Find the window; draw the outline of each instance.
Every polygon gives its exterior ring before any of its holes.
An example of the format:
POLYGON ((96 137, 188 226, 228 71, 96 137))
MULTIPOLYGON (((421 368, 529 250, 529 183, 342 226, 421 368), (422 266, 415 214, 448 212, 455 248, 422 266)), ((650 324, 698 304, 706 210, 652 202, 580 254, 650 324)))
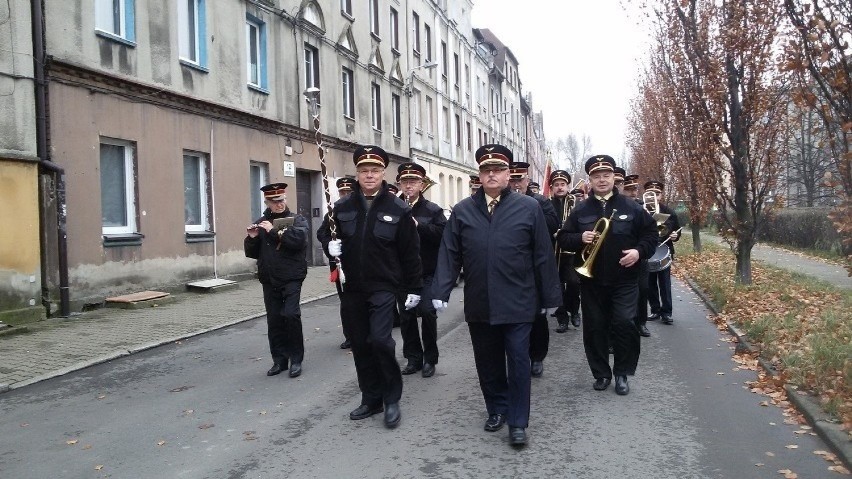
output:
POLYGON ((443 138, 446 142, 450 143, 451 133, 451 129, 449 111, 448 107, 442 107, 442 119, 444 128, 443 131, 443 138))
POLYGON ((459 88, 460 82, 461 73, 460 64, 460 59, 457 53, 454 56, 454 84, 457 90, 459 88))
POLYGON ((421 129, 421 117, 422 113, 421 108, 421 92, 415 89, 413 92, 413 100, 412 105, 414 110, 412 116, 414 123, 414 128, 418 130, 421 129))
POLYGON ((210 213, 210 198, 209 163, 205 155, 192 152, 185 152, 183 156, 184 173, 185 225, 185 232, 202 232, 211 230, 210 213))
POLYGON ((414 40, 413 51, 415 56, 419 56, 420 48, 420 20, 419 15, 415 12, 413 12, 413 17, 412 21, 414 30, 414 40))
POLYGON ((305 87, 306 89, 310 87, 320 88, 320 75, 319 54, 318 49, 308 44, 305 44, 305 87))
POLYGON ((378 0, 369 0, 370 29, 371 33, 375 36, 378 37, 380 33, 379 26, 379 4, 378 0))
POLYGON ((432 40, 431 29, 428 24, 424 24, 425 42, 426 40, 425 53, 425 59, 426 63, 432 62, 432 40))
POLYGON ((342 13, 343 13, 351 17, 352 17, 352 0, 341 0, 341 9, 342 13))
POLYGON ((448 55, 447 46, 446 42, 442 41, 441 44, 441 54, 442 76, 446 84, 448 73, 448 55))
POLYGON ((106 235, 115 234, 128 234, 137 232, 136 221, 135 167, 133 144, 116 140, 102 139, 100 145, 100 173, 102 224, 102 234, 106 235))
POLYGON ((471 122, 466 122, 467 145, 467 149, 472 152, 472 129, 471 122))
POLYGON ((131 42, 135 42, 135 32, 134 17, 135 13, 134 0, 95 0, 95 25, 97 33, 110 38, 125 40, 131 42))
POLYGON ((180 49, 180 59, 202 67, 207 67, 206 40, 206 9, 205 0, 180 0, 178 4, 178 22, 180 49))
POLYGON ((396 137, 401 137, 401 105, 400 96, 396 94, 392 94, 392 107, 393 135, 396 137))
POLYGON ((427 134, 432 135, 434 134, 435 121, 435 117, 433 105, 433 101, 431 97, 427 96, 426 99, 426 104, 427 126, 427 134))
POLYGON ((347 68, 343 67, 342 69, 343 107, 343 115, 354 120, 354 85, 353 72, 347 68))
POLYGON ((250 183, 249 188, 251 195, 250 213, 251 217, 248 221, 251 222, 261 217, 262 213, 265 209, 264 198, 260 188, 268 183, 268 164, 264 163, 250 162, 250 183))
POLYGON ((462 130, 460 117, 457 113, 455 116, 455 125, 456 141, 456 145, 457 147, 461 147, 462 141, 462 130))
POLYGON ((377 83, 372 83, 371 90, 371 115, 372 127, 377 130, 381 130, 381 98, 380 87, 377 83))
POLYGON ((399 43, 398 20, 398 13, 395 9, 391 8, 390 11, 390 27, 391 43, 391 47, 395 50, 399 51, 399 43))
POLYGON ((248 85, 265 90, 267 88, 266 67, 266 28, 265 24, 254 17, 247 14, 246 24, 248 85))

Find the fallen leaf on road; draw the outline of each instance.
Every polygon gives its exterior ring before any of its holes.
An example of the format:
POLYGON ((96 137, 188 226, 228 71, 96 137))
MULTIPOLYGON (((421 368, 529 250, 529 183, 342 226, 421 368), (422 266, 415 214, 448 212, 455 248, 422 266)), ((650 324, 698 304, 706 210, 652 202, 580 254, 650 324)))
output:
POLYGON ((22 423, 21 422, 20 427, 28 427, 29 425, 29 423, 22 423))
POLYGON ((321 328, 317 327, 316 326, 315 331, 320 331, 321 328))
POLYGON ((190 415, 194 413, 194 411, 193 409, 189 409, 184 411, 184 415, 190 415))
POLYGON ((756 463, 755 466, 760 467, 764 466, 764 464, 762 463, 756 463))
POLYGON ((102 395, 104 394, 97 396, 98 401, 99 400, 103 400, 102 399, 106 398, 106 395, 102 395))
POLYGON ((796 449, 800 446, 792 444, 790 445, 784 446, 788 449, 796 449))
POLYGON ((267 411, 263 410, 258 413, 261 415, 266 415, 267 413, 267 411))
POLYGON ((717 372, 716 374, 721 376, 722 375, 726 374, 723 372, 717 372))
POLYGON ((774 457, 775 455, 774 453, 770 452, 766 452, 766 455, 770 457, 774 457))
POLYGON ((66 441, 66 444, 69 445, 73 445, 77 443, 79 441, 75 439, 76 440, 70 440, 66 441))
POLYGON ((181 386, 170 390, 169 392, 177 393, 178 392, 183 392, 192 388, 194 387, 192 386, 188 386, 184 385, 186 386, 181 386))
POLYGON ((203 425, 199 425, 198 428, 204 430, 204 429, 208 429, 214 427, 214 424, 201 424, 203 425))
POLYGON ((157 442, 157 445, 160 446, 164 445, 167 442, 163 440, 161 440, 157 442))
POLYGON ((103 469, 104 465, 96 465, 94 469, 97 471, 99 471, 103 469))
POLYGON ((768 401, 763 401, 759 403, 760 406, 767 407, 770 405, 768 401))
POLYGON ((92 448, 92 446, 91 444, 87 444, 82 447, 82 450, 88 450, 92 448))
POLYGON ((849 475, 850 471, 846 468, 844 466, 838 465, 833 465, 835 466, 830 466, 829 465, 828 470, 842 474, 849 475))

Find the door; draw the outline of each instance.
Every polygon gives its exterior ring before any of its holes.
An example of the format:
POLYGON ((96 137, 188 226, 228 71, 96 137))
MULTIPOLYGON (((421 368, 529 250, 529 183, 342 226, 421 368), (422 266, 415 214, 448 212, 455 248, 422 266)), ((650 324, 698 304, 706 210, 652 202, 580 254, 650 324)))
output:
POLYGON ((314 265, 314 243, 315 239, 313 231, 312 206, 311 200, 312 196, 312 173, 303 171, 296 171, 297 198, 298 205, 296 213, 301 215, 308 221, 308 230, 306 258, 308 265, 314 265))

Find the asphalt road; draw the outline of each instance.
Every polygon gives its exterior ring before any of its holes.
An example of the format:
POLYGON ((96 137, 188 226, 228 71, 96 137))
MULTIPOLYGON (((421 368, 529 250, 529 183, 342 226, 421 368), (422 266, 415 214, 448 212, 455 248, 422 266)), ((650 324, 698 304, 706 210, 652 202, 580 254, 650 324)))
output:
POLYGON ((490 434, 481 429, 486 417, 474 367, 468 332, 461 318, 461 290, 454 292, 450 309, 439 318, 441 356, 435 377, 406 376, 401 406, 403 418, 399 429, 385 430, 381 414, 362 421, 349 421, 347 413, 360 403, 351 355, 337 347, 341 339, 336 296, 302 307, 307 350, 302 377, 264 376, 270 365, 263 318, 120 359, 12 391, 0 396, 0 478, 186 478, 383 477, 750 478, 783 477, 776 471, 790 469, 801 478, 835 477, 815 451, 828 449, 816 436, 795 433, 800 427, 785 424, 780 408, 759 406, 766 399, 744 389, 744 383, 755 378, 754 371, 733 371, 730 344, 706 317, 707 312, 693 293, 675 282, 675 325, 650 324, 654 336, 643 340, 643 354, 628 397, 593 390, 579 331, 551 335, 551 348, 542 378, 534 379, 529 446, 519 451, 508 446, 506 429, 490 434))

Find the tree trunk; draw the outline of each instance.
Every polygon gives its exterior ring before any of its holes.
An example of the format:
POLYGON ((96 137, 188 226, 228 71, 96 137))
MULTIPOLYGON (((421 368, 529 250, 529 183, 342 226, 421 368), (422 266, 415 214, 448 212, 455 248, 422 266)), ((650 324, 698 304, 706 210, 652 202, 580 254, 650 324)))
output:
POLYGON ((755 242, 752 237, 742 237, 738 239, 738 245, 736 251, 736 268, 735 279, 738 284, 747 285, 751 285, 752 283, 751 253, 755 242))
POLYGON ((697 253, 702 253, 702 246, 700 234, 701 226, 693 222, 691 225, 692 238, 693 244, 693 250, 697 253))

